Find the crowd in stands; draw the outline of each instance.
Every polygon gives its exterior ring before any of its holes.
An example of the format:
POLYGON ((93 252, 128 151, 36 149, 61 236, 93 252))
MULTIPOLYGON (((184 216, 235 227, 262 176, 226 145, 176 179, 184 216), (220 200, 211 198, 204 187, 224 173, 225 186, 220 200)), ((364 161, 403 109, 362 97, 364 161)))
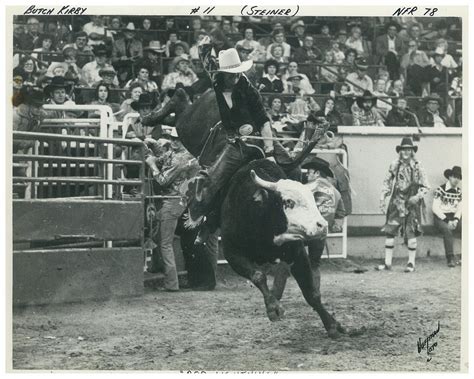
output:
POLYGON ((381 18, 305 17, 298 19, 279 17, 220 17, 110 16, 72 17, 52 16, 30 17, 19 16, 15 21, 14 34, 13 105, 17 106, 23 102, 24 87, 50 88, 45 97, 46 103, 109 104, 120 121, 133 110, 130 105, 143 93, 150 93, 158 107, 169 98, 178 83, 182 84, 194 100, 212 85, 199 57, 198 43, 207 36, 211 37, 217 50, 236 47, 242 61, 252 59, 255 65, 245 74, 261 93, 277 127, 288 130, 305 120, 313 113, 329 118, 333 125, 375 126, 413 126, 432 127, 461 126, 462 54, 460 39, 460 18, 381 18))

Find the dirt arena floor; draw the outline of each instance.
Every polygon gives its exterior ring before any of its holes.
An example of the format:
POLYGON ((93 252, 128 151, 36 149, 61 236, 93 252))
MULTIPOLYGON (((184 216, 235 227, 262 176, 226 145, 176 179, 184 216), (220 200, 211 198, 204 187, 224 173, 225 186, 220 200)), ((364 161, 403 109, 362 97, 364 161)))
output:
POLYGON ((252 370, 287 371, 311 370, 324 371, 367 370, 422 371, 458 371, 460 367, 460 309, 461 267, 448 269, 443 258, 417 259, 417 271, 412 274, 403 273, 404 261, 395 260, 393 272, 377 272, 373 270, 376 261, 338 260, 324 261, 322 269, 322 294, 327 308, 347 329, 366 327, 366 332, 358 336, 346 335, 337 340, 329 340, 318 316, 305 302, 294 280, 290 278, 282 302, 286 312, 283 320, 273 323, 267 319, 261 294, 250 283, 230 272, 228 267, 220 267, 218 288, 213 292, 193 292, 169 293, 156 289, 146 289, 144 297, 100 302, 15 309, 13 317, 13 369, 63 370, 68 369, 109 370, 252 370), (428 363, 426 348, 418 354, 417 340, 424 339, 436 329, 439 320, 441 330, 428 344, 436 344, 428 363), (353 273, 355 263, 370 270, 361 274, 353 273))

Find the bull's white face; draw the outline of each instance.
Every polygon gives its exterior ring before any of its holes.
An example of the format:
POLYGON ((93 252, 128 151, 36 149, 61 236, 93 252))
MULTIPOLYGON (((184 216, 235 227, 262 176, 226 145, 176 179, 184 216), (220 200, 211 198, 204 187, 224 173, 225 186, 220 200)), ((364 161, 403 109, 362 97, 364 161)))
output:
POLYGON ((297 240, 307 240, 323 238, 327 235, 328 225, 327 221, 322 217, 316 205, 313 195, 309 187, 295 181, 286 179, 276 182, 276 191, 281 195, 283 202, 283 209, 287 219, 288 224, 287 231, 281 235, 275 236, 274 241, 277 245, 285 242, 297 240))
POLYGON ((291 241, 316 239, 323 238, 327 235, 328 225, 327 221, 322 217, 316 205, 311 188, 309 184, 305 185, 296 181, 286 179, 282 179, 277 182, 269 182, 258 177, 253 170, 250 175, 256 185, 267 190, 277 193, 281 196, 283 203, 283 210, 287 220, 287 230, 283 233, 274 237, 274 243, 278 245, 291 241))

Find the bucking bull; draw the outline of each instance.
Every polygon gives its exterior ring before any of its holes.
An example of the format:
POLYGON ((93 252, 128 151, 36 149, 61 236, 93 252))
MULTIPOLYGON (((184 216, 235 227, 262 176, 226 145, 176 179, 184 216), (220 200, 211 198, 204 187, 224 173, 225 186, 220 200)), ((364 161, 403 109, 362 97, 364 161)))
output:
MULTIPOLYGON (((279 302, 283 294, 287 275, 282 275, 275 277, 273 289, 268 288, 266 275, 258 266, 268 262, 274 263, 277 259, 289 265, 306 301, 319 315, 330 337, 334 338, 346 332, 341 326, 326 310, 321 302, 319 277, 318 273, 313 277, 309 259, 304 248, 304 241, 324 237, 327 233, 327 223, 317 209, 310 186, 288 178, 288 173, 296 168, 313 149, 317 142, 312 140, 290 164, 281 166, 267 159, 256 159, 242 167, 234 174, 221 196, 220 221, 224 255, 232 269, 242 276, 250 280, 263 294, 267 315, 271 321, 279 320, 284 312, 279 302)), ((204 157, 200 156, 213 127, 219 122, 219 114, 213 90, 209 90, 192 104, 182 88, 176 90, 170 101, 159 110, 146 117, 143 122, 150 125, 161 122, 174 112, 176 130, 184 146, 204 165, 203 161, 212 162, 218 155, 218 149, 224 148, 226 141, 225 136, 220 135, 212 137, 219 139, 214 144, 216 150, 204 157)), ((189 214, 193 218, 193 207, 189 207, 189 214)))

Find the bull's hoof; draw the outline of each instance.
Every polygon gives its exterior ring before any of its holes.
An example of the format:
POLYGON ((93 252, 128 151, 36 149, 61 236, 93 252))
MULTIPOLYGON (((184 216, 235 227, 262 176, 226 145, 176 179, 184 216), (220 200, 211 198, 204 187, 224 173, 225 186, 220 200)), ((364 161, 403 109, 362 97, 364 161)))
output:
POLYGON ((341 337, 341 332, 339 332, 336 324, 333 324, 328 331, 328 337, 332 339, 337 339, 341 337))
POLYGON ((284 310, 280 305, 279 303, 277 303, 267 306, 267 315, 270 321, 274 322, 275 321, 280 321, 283 316, 285 311, 284 310))

